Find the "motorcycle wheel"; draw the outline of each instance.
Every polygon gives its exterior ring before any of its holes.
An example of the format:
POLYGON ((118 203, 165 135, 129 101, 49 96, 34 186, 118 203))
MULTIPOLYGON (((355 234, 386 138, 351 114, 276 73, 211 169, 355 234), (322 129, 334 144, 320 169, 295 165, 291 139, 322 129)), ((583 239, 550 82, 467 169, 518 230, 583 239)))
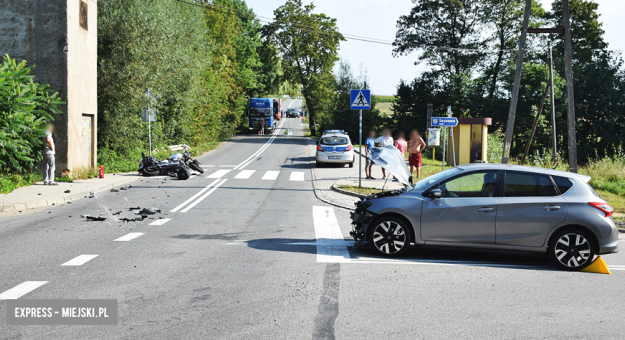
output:
POLYGON ((142 169, 143 175, 144 176, 156 176, 160 174, 160 169, 156 168, 157 169, 153 169, 149 167, 147 168, 142 169))
POLYGON ((177 176, 178 180, 186 180, 190 177, 190 173, 189 168, 184 167, 180 167, 177 172, 177 176))
POLYGON ((194 170, 202 174, 204 173, 204 169, 203 169, 198 161, 194 159, 192 159, 189 163, 189 167, 194 170))

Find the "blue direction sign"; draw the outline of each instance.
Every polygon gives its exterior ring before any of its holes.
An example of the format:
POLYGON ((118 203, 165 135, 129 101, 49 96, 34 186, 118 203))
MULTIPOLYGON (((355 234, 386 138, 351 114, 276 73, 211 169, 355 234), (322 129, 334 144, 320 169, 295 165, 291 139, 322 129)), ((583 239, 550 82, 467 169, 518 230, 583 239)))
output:
POLYGON ((360 90, 351 90, 350 108, 353 110, 370 110, 371 105, 370 90, 358 89, 360 90))
POLYGON ((456 127, 458 124, 458 119, 454 117, 432 117, 431 120, 431 126, 448 127, 456 127))

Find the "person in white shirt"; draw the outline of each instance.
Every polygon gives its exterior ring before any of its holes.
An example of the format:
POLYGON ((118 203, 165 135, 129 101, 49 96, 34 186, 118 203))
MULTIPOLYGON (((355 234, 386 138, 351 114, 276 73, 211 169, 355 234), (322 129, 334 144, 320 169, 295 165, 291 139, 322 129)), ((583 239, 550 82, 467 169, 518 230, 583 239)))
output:
POLYGON ((55 181, 55 147, 52 135, 54 129, 53 125, 49 124, 45 133, 46 139, 43 146, 44 180, 44 185, 59 185, 55 181))
MULTIPOLYGON (((375 144, 380 144, 381 147, 391 146, 394 146, 394 141, 391 135, 391 130, 387 128, 385 128, 384 130, 383 128, 382 136, 381 136, 375 140, 375 144)), ((382 180, 386 178, 385 170, 386 169, 382 168, 383 176, 382 180)))

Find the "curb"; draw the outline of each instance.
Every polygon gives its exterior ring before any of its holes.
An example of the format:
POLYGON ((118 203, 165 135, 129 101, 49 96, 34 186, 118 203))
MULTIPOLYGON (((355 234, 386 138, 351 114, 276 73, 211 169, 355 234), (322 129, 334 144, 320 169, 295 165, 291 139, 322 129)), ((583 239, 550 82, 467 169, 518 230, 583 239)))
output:
POLYGON ((334 183, 331 188, 333 190, 337 192, 342 194, 360 198, 364 198, 366 195, 355 193, 345 190, 338 188, 334 183))
POLYGON ((311 160, 312 156, 311 156, 308 151, 309 141, 313 138, 309 137, 304 137, 306 140, 306 151, 309 158, 309 163, 311 166, 310 171, 311 169, 311 175, 313 186, 313 190, 316 197, 321 201, 325 203, 345 209, 352 210, 354 210, 354 207, 348 206, 331 201, 326 199, 316 192, 321 189, 317 189, 315 173, 312 166, 313 164, 311 160))
POLYGON ((108 190, 114 187, 129 183, 140 178, 130 178, 114 184, 109 184, 102 186, 98 186, 97 189, 92 189, 86 192, 79 193, 41 200, 22 203, 7 205, 0 205, 0 212, 8 212, 13 211, 39 208, 73 202, 83 198, 90 192, 98 193, 104 191, 108 190))

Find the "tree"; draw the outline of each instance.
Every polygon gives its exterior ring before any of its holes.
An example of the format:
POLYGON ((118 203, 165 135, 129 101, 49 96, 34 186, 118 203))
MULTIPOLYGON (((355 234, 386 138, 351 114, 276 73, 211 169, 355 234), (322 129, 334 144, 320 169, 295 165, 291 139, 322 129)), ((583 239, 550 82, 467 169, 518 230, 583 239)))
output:
POLYGON ((282 54, 282 64, 285 78, 292 82, 302 85, 302 92, 307 104, 311 131, 315 123, 316 115, 325 105, 322 101, 327 100, 332 79, 332 69, 338 58, 337 53, 340 41, 345 40, 338 30, 335 19, 322 14, 313 13, 315 7, 312 3, 304 6, 301 0, 287 0, 287 2, 274 11, 274 22, 265 26, 263 34, 269 42, 276 46, 282 54))
POLYGON ((442 76, 449 78, 468 73, 483 57, 483 52, 458 50, 459 49, 478 49, 486 47, 486 42, 479 29, 485 8, 483 1, 477 0, 413 0, 414 6, 409 15, 400 16, 397 25, 398 29, 395 40, 393 52, 395 56, 408 54, 416 50, 423 50, 417 59, 427 61, 429 65, 437 67, 442 76))
POLYGON ((53 94, 48 91, 49 84, 44 85, 34 82, 34 76, 30 74, 33 66, 26 67, 26 61, 17 62, 5 54, 0 67, 0 173, 22 173, 32 170, 42 158, 40 148, 43 142, 44 132, 46 123, 53 120, 53 115, 61 113, 58 109, 59 105, 66 104, 59 100, 57 92, 53 94))

